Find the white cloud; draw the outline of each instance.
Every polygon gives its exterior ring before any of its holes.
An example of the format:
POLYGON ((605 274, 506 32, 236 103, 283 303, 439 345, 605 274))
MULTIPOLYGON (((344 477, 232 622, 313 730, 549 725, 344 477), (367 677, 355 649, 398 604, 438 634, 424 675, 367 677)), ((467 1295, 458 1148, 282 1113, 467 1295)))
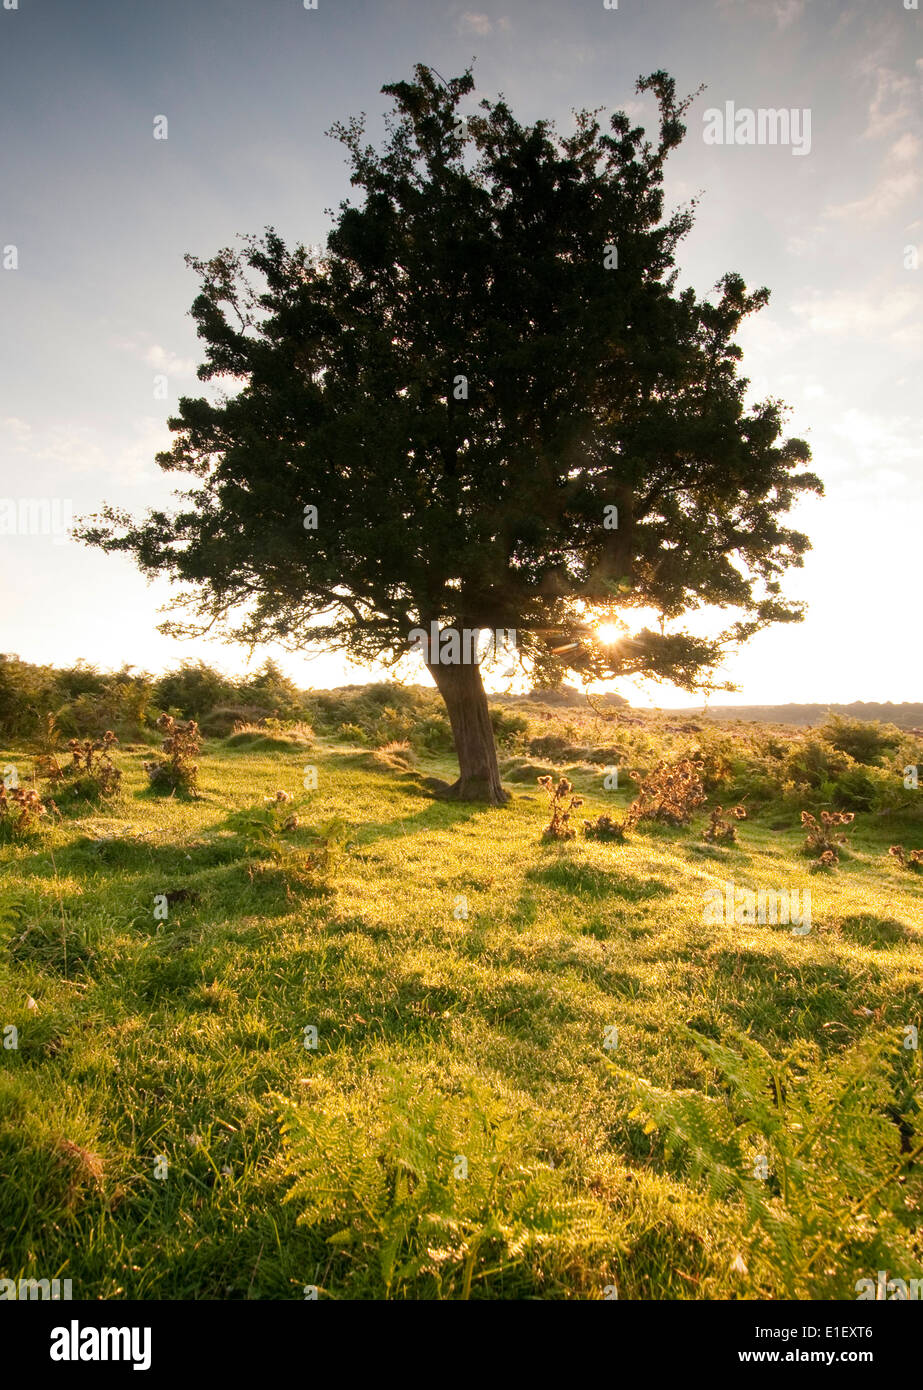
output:
POLYGON ((816 291, 801 301, 791 303, 792 311, 812 333, 875 339, 904 344, 919 343, 923 337, 923 330, 919 322, 919 295, 911 288, 881 292, 872 285, 864 290, 838 290, 828 294, 816 291))
POLYGON ((848 443, 861 467, 864 478, 872 483, 881 494, 896 491, 909 481, 907 474, 899 469, 917 465, 923 454, 923 446, 920 442, 918 424, 908 418, 887 420, 880 416, 853 407, 845 411, 838 422, 832 426, 832 433, 848 443))
POLYGON ((865 197, 846 203, 828 205, 824 210, 824 215, 836 219, 846 219, 850 221, 881 221, 892 214, 910 197, 916 192, 920 184, 920 176, 915 169, 886 173, 865 197))
POLYGON ((493 25, 489 17, 485 14, 470 12, 464 12, 460 18, 459 25, 461 32, 474 33, 480 36, 485 36, 491 33, 493 25))
POLYGON ((149 342, 147 334, 141 333, 127 339, 123 338, 115 339, 114 346, 143 361, 159 373, 180 376, 192 376, 196 373, 197 362, 190 358, 184 358, 158 344, 149 342))
POLYGON ((764 0, 718 0, 718 9, 726 11, 746 9, 747 13, 763 17, 770 11, 779 30, 784 30, 801 18, 805 8, 805 0, 773 0, 768 7, 764 0))
POLYGON ((846 203, 828 205, 823 212, 825 216, 853 221, 880 221, 892 214, 903 203, 916 192, 920 185, 920 176, 917 157, 920 150, 920 140, 910 130, 905 130, 893 143, 883 158, 881 177, 866 196, 846 203))
POLYGON ((185 359, 155 344, 148 348, 144 355, 144 360, 160 372, 172 375, 194 375, 196 368, 196 363, 190 359, 185 359))
POLYGON ((28 422, 13 416, 0 419, 0 431, 9 435, 10 443, 18 450, 29 438, 31 434, 31 426, 28 422))
POLYGON ((909 77, 900 76, 888 67, 880 66, 874 69, 875 89, 869 104, 868 121, 864 136, 869 139, 876 139, 893 134, 896 129, 906 127, 914 115, 914 84, 909 77))
POLYGON ((147 417, 138 418, 133 427, 133 437, 113 444, 102 441, 99 431, 94 427, 79 423, 52 425, 37 428, 13 416, 0 420, 0 455, 17 455, 20 461, 17 466, 20 475, 24 469, 38 477, 51 471, 63 487, 66 479, 95 474, 130 484, 149 482, 160 475, 154 461, 155 453, 169 447, 172 438, 163 420, 147 417))

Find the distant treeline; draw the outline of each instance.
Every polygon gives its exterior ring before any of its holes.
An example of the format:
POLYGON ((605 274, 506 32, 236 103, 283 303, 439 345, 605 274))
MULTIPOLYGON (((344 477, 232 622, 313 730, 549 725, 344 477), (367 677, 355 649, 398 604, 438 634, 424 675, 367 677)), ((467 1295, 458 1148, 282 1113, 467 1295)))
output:
MULTIPOLYGON (((868 721, 879 721, 910 729, 923 727, 923 703, 857 702, 850 703, 763 705, 741 706, 711 706, 704 710, 705 716, 724 721, 739 719, 750 722, 791 724, 801 726, 816 726, 824 723, 828 714, 833 713, 868 721)), ((688 708, 681 711, 676 709, 666 710, 665 713, 693 713, 688 708)), ((700 708, 694 711, 700 717, 704 712, 700 708)))
MULTIPOLYGON (((226 737, 237 724, 268 719, 307 720, 324 730, 345 727, 372 739, 386 727, 393 739, 405 738, 425 725, 427 747, 452 744, 443 706, 435 689, 384 681, 325 690, 301 689, 270 659, 256 673, 231 678, 202 662, 187 662, 158 677, 129 667, 108 673, 82 661, 65 668, 37 665, 0 652, 0 738, 30 738, 45 729, 50 716, 61 734, 69 737, 97 735, 110 727, 122 738, 149 734, 160 712, 199 721, 206 736, 226 737)), ((805 704, 664 708, 660 713, 716 720, 819 726, 831 712, 866 721, 879 721, 904 729, 923 729, 923 703, 857 702, 846 704, 805 704)), ((608 708, 630 712, 630 703, 618 694, 594 694, 589 707, 585 691, 566 685, 554 689, 491 697, 491 717, 498 737, 525 723, 517 714, 503 712, 508 705, 540 705, 567 710, 608 708)))

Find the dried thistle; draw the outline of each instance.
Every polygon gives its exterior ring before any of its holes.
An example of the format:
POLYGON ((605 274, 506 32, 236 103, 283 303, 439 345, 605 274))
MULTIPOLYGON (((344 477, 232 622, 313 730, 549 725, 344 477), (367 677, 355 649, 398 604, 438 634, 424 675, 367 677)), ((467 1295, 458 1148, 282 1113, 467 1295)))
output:
POLYGON ((896 858, 902 867, 912 871, 923 871, 923 848, 905 852, 903 845, 893 845, 888 849, 888 854, 896 858))
POLYGON ((166 760, 154 760, 144 763, 144 769, 147 773, 152 786, 157 789, 179 790, 190 794, 195 792, 197 785, 198 765, 192 760, 201 749, 201 738, 198 725, 195 720, 178 721, 164 712, 156 722, 156 726, 165 735, 161 747, 168 756, 166 760))
POLYGON ((562 839, 567 840, 576 838, 576 830, 569 824, 571 813, 584 803, 584 798, 573 794, 573 787, 567 778, 562 776, 556 785, 551 775, 537 778, 538 783, 546 792, 550 799, 551 819, 543 832, 542 839, 562 839))
POLYGON ((725 819, 725 815, 736 820, 746 819, 747 813, 743 806, 736 806, 725 813, 721 805, 716 805, 710 814, 709 823, 704 832, 704 839, 711 843, 722 843, 731 844, 737 842, 737 829, 732 819, 725 819))
POLYGON ((846 843, 846 835, 835 833, 835 827, 849 825, 855 820, 854 812, 820 812, 820 822, 809 811, 801 811, 801 823, 807 832, 802 851, 809 855, 820 855, 814 864, 823 867, 833 867, 839 862, 839 846, 846 843))
POLYGON ((646 778, 640 780, 639 794, 629 807, 626 824, 629 828, 644 819, 674 825, 686 824, 695 810, 705 801, 705 791, 702 779, 703 763, 684 758, 672 763, 663 759, 646 778))

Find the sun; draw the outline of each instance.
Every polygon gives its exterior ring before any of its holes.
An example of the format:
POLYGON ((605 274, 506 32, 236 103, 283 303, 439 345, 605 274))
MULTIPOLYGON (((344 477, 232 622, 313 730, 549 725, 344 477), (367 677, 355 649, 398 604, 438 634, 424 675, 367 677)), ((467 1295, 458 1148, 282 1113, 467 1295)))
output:
POLYGON ((614 624, 608 623, 604 623, 595 627, 594 631, 598 642, 603 645, 611 645, 615 643, 621 635, 621 631, 619 627, 614 624))

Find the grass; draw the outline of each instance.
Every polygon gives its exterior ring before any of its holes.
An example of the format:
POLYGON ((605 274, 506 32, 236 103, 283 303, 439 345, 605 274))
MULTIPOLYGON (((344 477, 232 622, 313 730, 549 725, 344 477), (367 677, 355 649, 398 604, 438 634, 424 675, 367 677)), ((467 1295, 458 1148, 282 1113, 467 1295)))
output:
MULTIPOLYGON (((890 842, 919 843, 919 828, 860 814, 837 872, 809 875, 796 813, 774 810, 740 825, 738 846, 704 844, 705 808, 688 829, 641 826, 624 846, 595 842, 541 843, 547 803, 537 787, 519 784, 505 809, 452 805, 426 796, 422 776, 450 777, 450 764, 431 758, 406 773, 356 748, 321 740, 310 751, 205 744, 195 801, 150 794, 139 748, 122 755, 123 791, 115 803, 79 808, 35 841, 0 846, 0 1027, 17 1027, 19 1047, 0 1049, 0 1277, 71 1278, 76 1298, 203 1299, 369 1298, 647 1298, 853 1297, 856 1279, 874 1276, 878 1257, 908 1261, 892 1274, 920 1275, 919 1053, 900 1046, 907 1026, 922 1027, 923 881, 886 857, 890 842), (773 1177, 754 1194, 745 1172, 716 1184, 688 1115, 671 1118, 670 1104, 709 1100, 738 1135, 809 1125, 861 1058, 865 1076, 881 1066, 884 1090, 868 1102, 881 1122, 844 1179, 842 1233, 825 1236, 773 1177), (341 815, 353 841, 336 869, 313 880, 259 854, 232 816, 281 788, 293 794, 300 825, 285 842, 308 849, 311 826, 341 815), (702 893, 728 880, 740 887, 811 888, 813 931, 795 937, 786 926, 703 926, 702 893), (780 1084, 770 1125, 763 1095, 735 1091, 717 1046, 738 1057, 758 1046, 780 1084), (796 1268, 777 1223, 818 1249, 796 1268), (305 758, 318 767, 318 790, 301 790, 305 758), (177 894, 165 920, 154 917, 155 898, 177 894)), ((603 768, 573 773, 588 818, 627 804, 628 793, 602 791, 603 768)), ((806 1193, 839 1161, 813 1142, 799 1148, 806 1193)), ((0 763, 27 761, 12 748, 0 763)))

